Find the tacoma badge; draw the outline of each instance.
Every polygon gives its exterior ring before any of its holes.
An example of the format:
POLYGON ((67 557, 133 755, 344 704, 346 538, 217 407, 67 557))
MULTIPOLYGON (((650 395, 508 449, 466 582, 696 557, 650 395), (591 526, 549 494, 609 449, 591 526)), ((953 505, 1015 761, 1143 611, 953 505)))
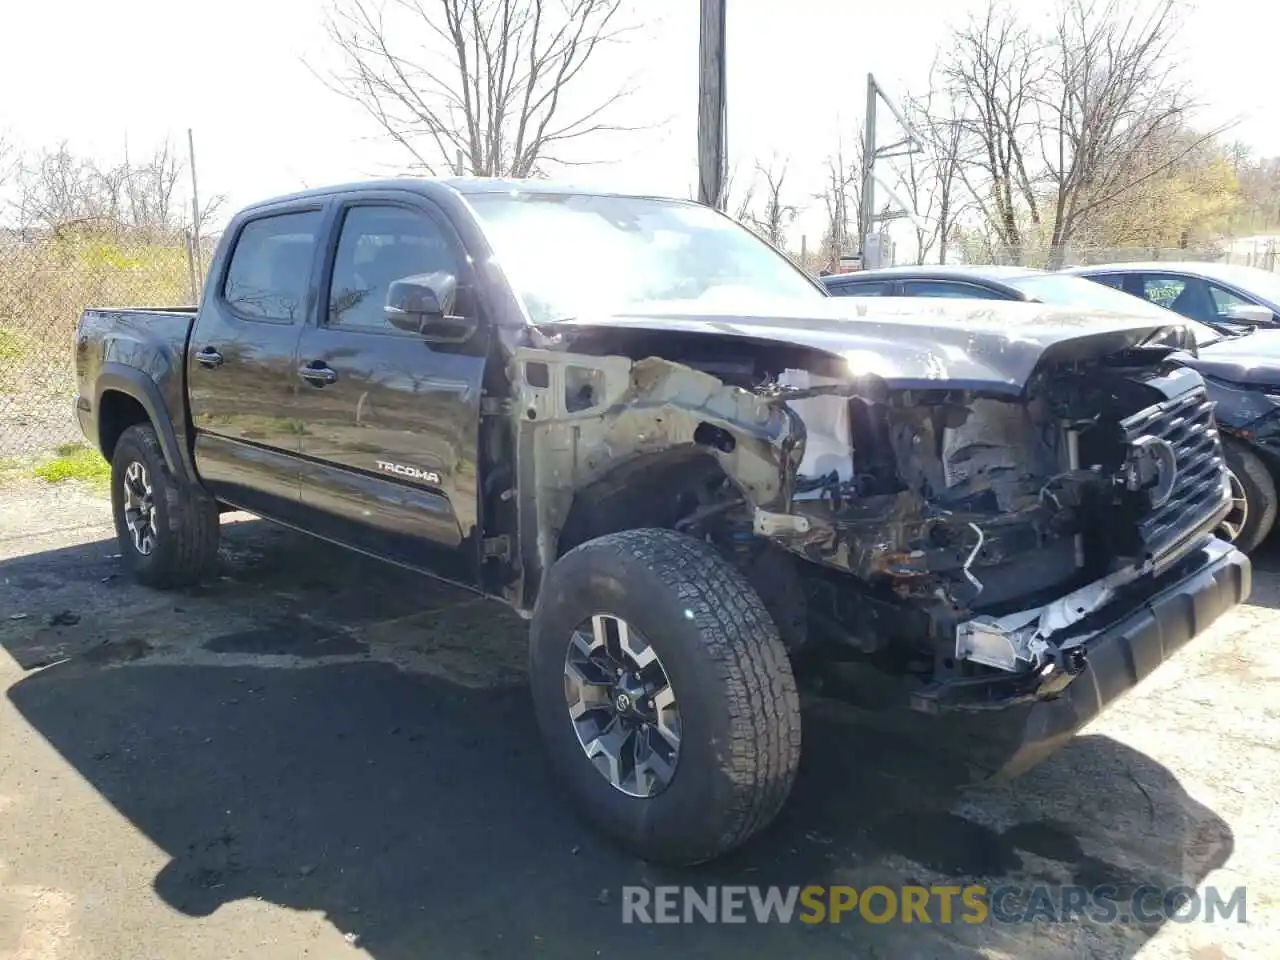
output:
POLYGON ((417 467, 379 460, 375 462, 378 468, 383 471, 404 476, 434 484, 440 484, 440 477, 438 473, 421 469, 417 467))

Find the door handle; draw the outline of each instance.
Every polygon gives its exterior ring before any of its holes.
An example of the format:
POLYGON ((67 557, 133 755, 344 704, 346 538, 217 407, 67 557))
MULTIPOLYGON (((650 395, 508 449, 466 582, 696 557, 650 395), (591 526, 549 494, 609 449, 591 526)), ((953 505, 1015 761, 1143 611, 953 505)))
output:
POLYGON ((319 387, 336 382, 338 378, 337 372, 330 368, 322 361, 316 360, 298 369, 298 375, 315 387, 319 387))
POLYGON ((223 362, 223 357, 216 349, 210 346, 202 349, 196 355, 196 361, 206 368, 212 369, 220 366, 223 362))

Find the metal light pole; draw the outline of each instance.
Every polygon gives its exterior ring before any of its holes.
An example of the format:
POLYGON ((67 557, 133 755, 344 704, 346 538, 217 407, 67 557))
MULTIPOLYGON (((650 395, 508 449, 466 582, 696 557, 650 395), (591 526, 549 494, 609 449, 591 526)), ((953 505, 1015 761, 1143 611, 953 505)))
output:
POLYGON ((699 202, 724 210, 726 206, 725 183, 727 176, 727 149, 725 39, 726 0, 700 0, 699 93, 698 136, 699 202))
POLYGON ((881 253, 879 236, 873 237, 877 222, 903 216, 916 220, 915 213, 895 195, 894 191, 876 174, 876 160, 919 153, 923 150, 923 142, 894 103, 879 86, 872 74, 868 72, 867 79, 861 202, 859 224, 862 270, 878 267, 881 253), (904 139, 882 147, 876 147, 876 116, 879 99, 883 101, 904 132, 904 139), (875 188, 878 182, 898 205, 898 210, 877 215, 875 205, 875 188))

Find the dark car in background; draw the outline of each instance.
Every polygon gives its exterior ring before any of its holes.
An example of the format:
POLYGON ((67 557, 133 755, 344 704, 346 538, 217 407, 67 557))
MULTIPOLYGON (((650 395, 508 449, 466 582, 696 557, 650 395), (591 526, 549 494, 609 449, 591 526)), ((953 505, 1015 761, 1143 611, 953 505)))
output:
POLYGON ((1108 263, 1070 269, 1064 272, 1111 287, 1213 328, 1222 337, 1201 354, 1196 367, 1204 377, 1217 404, 1215 412, 1233 469, 1242 484, 1248 503, 1254 508, 1238 543, 1246 549, 1265 538, 1276 518, 1277 482, 1280 477, 1280 274, 1242 265, 1186 262, 1108 263))
POLYGON ((1144 263, 1117 263, 1068 268, 1062 272, 1088 278, 1174 311, 1190 319, 1217 326, 1253 325, 1261 328, 1280 327, 1280 275, 1253 267, 1231 264, 1157 261, 1144 263))
MULTIPOLYGON (((1247 553, 1257 547, 1271 531, 1277 514, 1277 476, 1280 472, 1280 330, 1261 330, 1242 318, 1253 315, 1235 307, 1232 318, 1220 317, 1209 323, 1182 314, 1182 321, 1195 344, 1181 358, 1205 378, 1233 475, 1233 509, 1219 532, 1247 553)), ((928 297, 1025 301, 1093 308, 1140 315, 1170 314, 1170 305, 1156 299, 1131 295, 1102 277, 1110 273, 1092 274, 1089 267, 1053 273, 1026 267, 987 265, 937 265, 894 267, 820 278, 832 295, 851 297, 928 297)), ((1166 298, 1171 304, 1182 294, 1178 290, 1166 298)), ((1255 314, 1261 312, 1256 303, 1249 305, 1255 314)), ((1229 304, 1221 292, 1220 303, 1229 304)))

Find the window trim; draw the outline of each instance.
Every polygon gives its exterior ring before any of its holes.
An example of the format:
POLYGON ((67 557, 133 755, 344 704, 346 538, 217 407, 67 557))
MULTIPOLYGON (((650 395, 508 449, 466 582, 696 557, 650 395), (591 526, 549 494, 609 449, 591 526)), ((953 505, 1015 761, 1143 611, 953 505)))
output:
POLYGON ((238 320, 249 323, 268 324, 281 327, 288 327, 306 323, 311 311, 310 299, 315 291, 311 279, 315 271, 315 256, 324 244, 324 233, 326 229, 325 205, 321 203, 298 206, 279 207, 256 211, 243 219, 236 227, 216 289, 216 296, 221 307, 238 320), (275 218, 306 213, 319 214, 315 232, 315 241, 304 291, 303 309, 300 317, 289 319, 256 316, 243 312, 226 295, 226 287, 239 245, 246 229, 252 224, 275 218))
POLYGON ((332 213, 317 295, 318 301, 313 325, 316 330, 337 333, 421 339, 420 335, 393 327, 375 328, 356 326, 334 326, 329 323, 332 280, 336 265, 336 259, 346 218, 351 210, 362 207, 390 207, 402 209, 431 220, 454 251, 458 270, 456 278, 459 287, 472 286, 466 250, 457 231, 444 213, 431 200, 374 194, 354 197, 338 201, 332 213))
MULTIPOLYGON (((984 295, 979 297, 955 297, 955 299, 1005 300, 1009 299, 1006 295, 995 289, 967 279, 957 280, 948 278, 926 277, 917 277, 913 278, 903 278, 899 282, 902 297, 913 298, 929 298, 930 294, 909 293, 907 285, 911 283, 919 284, 948 285, 955 287, 964 287, 977 291, 984 295)), ((948 297, 937 297, 942 300, 948 297)))
POLYGON ((889 279, 874 279, 876 280, 849 281, 827 284, 829 293, 833 296, 858 296, 858 288, 875 285, 884 287, 885 293, 863 294, 863 296, 884 297, 892 297, 897 280, 889 279))

